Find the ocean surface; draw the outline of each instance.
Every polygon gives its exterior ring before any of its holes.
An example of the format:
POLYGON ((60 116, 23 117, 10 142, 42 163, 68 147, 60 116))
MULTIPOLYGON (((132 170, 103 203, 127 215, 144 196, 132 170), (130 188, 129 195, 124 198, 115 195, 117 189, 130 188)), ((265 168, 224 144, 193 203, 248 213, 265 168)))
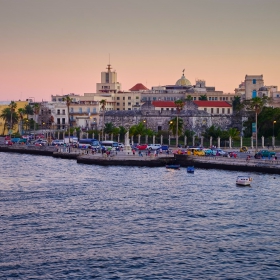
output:
POLYGON ((248 173, 253 179, 252 187, 236 187, 235 180, 237 176, 245 173, 216 170, 196 169, 195 174, 188 174, 185 168, 178 170, 168 170, 164 168, 111 167, 77 164, 75 160, 66 160, 40 156, 0 153, 0 279, 246 279, 280 279, 280 176, 254 173, 248 173))

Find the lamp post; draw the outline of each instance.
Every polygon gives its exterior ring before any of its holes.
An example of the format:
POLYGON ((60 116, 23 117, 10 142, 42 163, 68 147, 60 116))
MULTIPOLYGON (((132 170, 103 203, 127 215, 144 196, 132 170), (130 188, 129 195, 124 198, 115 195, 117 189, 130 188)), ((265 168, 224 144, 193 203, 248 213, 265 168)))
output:
POLYGON ((274 126, 276 122, 274 119, 273 124, 273 148, 274 150, 275 142, 274 130, 274 126))

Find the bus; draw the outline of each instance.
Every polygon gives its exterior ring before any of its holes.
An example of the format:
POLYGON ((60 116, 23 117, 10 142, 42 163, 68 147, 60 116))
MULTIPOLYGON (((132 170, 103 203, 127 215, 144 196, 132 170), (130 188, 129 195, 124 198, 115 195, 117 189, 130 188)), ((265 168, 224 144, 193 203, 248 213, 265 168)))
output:
POLYGON ((101 143, 102 147, 105 147, 107 151, 108 150, 119 150, 119 146, 118 142, 110 141, 102 141, 101 143))
POLYGON ((101 147, 100 142, 96 139, 86 138, 88 139, 80 139, 79 142, 79 148, 87 148, 92 147, 90 148, 100 149, 101 147))

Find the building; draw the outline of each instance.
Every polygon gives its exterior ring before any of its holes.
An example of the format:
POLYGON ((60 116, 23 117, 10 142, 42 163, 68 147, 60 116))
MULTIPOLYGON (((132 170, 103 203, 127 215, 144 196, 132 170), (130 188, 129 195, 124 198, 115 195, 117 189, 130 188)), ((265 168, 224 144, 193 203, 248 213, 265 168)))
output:
POLYGON ((231 105, 227 102, 223 101, 193 101, 193 102, 197 107, 198 110, 202 110, 208 113, 213 114, 232 115, 233 110, 231 105))
POLYGON ((264 86, 264 84, 263 75, 246 75, 244 85, 245 83, 245 99, 247 100, 258 96, 258 94, 257 93, 260 88, 264 86))
MULTIPOLYGON (((7 135, 13 133, 20 132, 22 129, 21 124, 20 122, 15 124, 13 124, 13 128, 11 131, 9 128, 10 122, 6 123, 4 119, 0 118, 0 133, 3 135, 7 135)), ((16 105, 16 112, 18 112, 18 109, 22 109, 25 108, 26 105, 28 105, 28 101, 15 101, 16 105)), ((11 101, 4 101, 0 102, 0 116, 5 108, 9 108, 9 103, 10 105, 11 101)))

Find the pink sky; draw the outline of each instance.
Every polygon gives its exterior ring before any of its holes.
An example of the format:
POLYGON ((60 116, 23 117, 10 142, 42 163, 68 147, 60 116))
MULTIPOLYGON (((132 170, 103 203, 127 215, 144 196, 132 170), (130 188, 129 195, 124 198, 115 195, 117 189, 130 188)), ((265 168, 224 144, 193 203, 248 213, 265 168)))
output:
POLYGON ((106 70, 110 55, 111 64, 118 74, 118 80, 122 85, 123 90, 127 90, 140 81, 149 88, 159 85, 174 84, 181 76, 183 68, 186 76, 194 84, 196 79, 205 79, 207 86, 213 86, 225 92, 233 92, 246 75, 263 74, 266 85, 280 85, 279 52, 280 1, 276 0, 237 0, 233 1, 223 0, 144 0, 140 1, 122 0, 115 1, 107 0, 57 0, 42 1, 32 0, 19 1, 15 0, 0 0, 0 20, 1 36, 0 101, 16 100, 34 97, 35 101, 50 100, 51 95, 74 93, 82 95, 86 92, 95 92, 96 83, 100 82, 101 72, 106 70))

